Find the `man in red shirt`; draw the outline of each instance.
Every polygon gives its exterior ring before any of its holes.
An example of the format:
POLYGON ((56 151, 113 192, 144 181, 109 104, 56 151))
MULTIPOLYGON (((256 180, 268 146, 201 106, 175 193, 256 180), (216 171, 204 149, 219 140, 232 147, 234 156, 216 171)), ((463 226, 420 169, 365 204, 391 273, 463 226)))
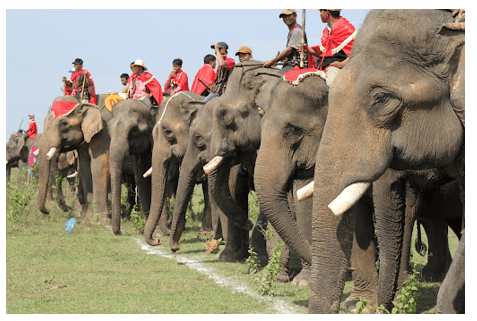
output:
POLYGON ((181 91, 189 91, 187 74, 181 69, 183 61, 178 58, 173 60, 173 69, 170 74, 165 84, 166 93, 169 88, 170 90, 170 94, 173 95, 181 91))
POLYGON ((331 66, 341 69, 347 64, 353 43, 357 32, 352 24, 344 18, 340 16, 341 9, 319 9, 322 22, 327 23, 327 27, 324 29, 320 45, 311 47, 305 46, 305 51, 310 53, 313 55, 318 57, 317 65, 319 70, 325 70, 331 66))
POLYGON ((34 114, 30 114, 28 115, 30 119, 28 130, 28 137, 33 140, 34 139, 38 131, 35 119, 34 118, 34 114))
POLYGON ((214 70, 216 66, 216 57, 210 54, 209 54, 204 57, 204 65, 200 68, 195 77, 190 91, 199 95, 208 96, 209 92, 205 86, 211 86, 214 82, 216 76, 216 72, 214 70), (197 80, 200 79, 201 81, 197 80))
POLYGON ((235 63, 234 59, 227 57, 228 49, 228 45, 224 42, 220 42, 211 45, 211 48, 214 49, 217 57, 218 64, 216 77, 212 86, 208 90, 210 94, 203 101, 206 102, 215 97, 222 95, 225 90, 229 75, 230 75, 233 70, 235 63))
POLYGON ((79 99, 92 104, 96 104, 96 96, 94 82, 91 75, 87 70, 83 70, 83 60, 77 57, 73 63, 75 71, 71 76, 70 80, 67 80, 65 76, 61 79, 65 84, 65 86, 72 86, 72 90, 71 95, 75 96, 79 99))

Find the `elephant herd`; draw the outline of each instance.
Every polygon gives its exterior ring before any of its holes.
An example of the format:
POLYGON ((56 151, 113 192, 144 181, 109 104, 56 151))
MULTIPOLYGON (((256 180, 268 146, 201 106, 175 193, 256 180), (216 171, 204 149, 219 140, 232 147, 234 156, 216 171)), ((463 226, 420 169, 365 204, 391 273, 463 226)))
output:
POLYGON ((106 95, 99 95, 98 106, 80 102, 71 96, 58 97, 53 104, 70 102, 75 108, 60 117, 51 111, 45 118, 43 136, 39 144, 38 167, 39 183, 38 206, 43 213, 48 213, 45 203, 48 187, 56 170, 61 153, 76 150, 78 155, 77 173, 82 207, 81 216, 85 223, 108 222, 108 193, 111 197, 111 223, 114 235, 120 235, 120 183, 136 184, 146 221, 144 236, 149 245, 161 244, 157 234, 170 235, 170 249, 176 253, 186 223, 185 215, 195 184, 202 183, 214 231, 225 239, 225 247, 219 254, 220 259, 232 261, 245 260, 250 242, 263 266, 268 261, 267 244, 259 230, 270 224, 286 245, 285 251, 294 251, 301 260, 303 268, 292 282, 311 287, 308 308, 310 313, 338 313, 346 277, 351 273, 354 289, 342 307, 351 312, 359 298, 365 298, 373 308, 382 304, 389 309, 408 272, 411 235, 415 219, 423 225, 429 238, 429 262, 422 273, 434 280, 444 279, 437 298, 437 313, 465 313, 465 215, 464 115, 465 103, 465 31, 455 26, 454 12, 442 10, 373 10, 368 15, 356 37, 348 63, 328 87, 324 73, 310 72, 298 82, 291 83, 278 68, 264 68, 258 61, 245 61, 235 66, 223 95, 203 104, 202 97, 189 92, 180 92, 165 100, 159 108, 147 108, 141 101, 127 100, 118 102, 111 111, 102 107, 106 95), (257 223, 248 220, 247 197, 251 189, 257 193, 261 211, 257 223), (447 225, 461 238, 452 265, 447 242, 447 225), (175 195, 175 202, 171 222, 167 218, 168 198, 175 195))

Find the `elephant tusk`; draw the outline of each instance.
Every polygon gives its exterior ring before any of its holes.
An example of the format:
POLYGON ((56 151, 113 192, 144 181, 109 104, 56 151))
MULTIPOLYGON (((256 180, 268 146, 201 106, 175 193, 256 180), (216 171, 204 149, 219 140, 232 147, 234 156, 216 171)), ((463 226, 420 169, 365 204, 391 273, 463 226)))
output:
POLYGON ((77 176, 78 174, 78 173, 76 170, 73 174, 67 175, 67 178, 73 178, 77 176))
POLYGON ((223 156, 215 156, 210 162, 203 167, 204 172, 207 174, 209 174, 215 171, 220 165, 223 162, 224 158, 223 156))
POLYGON ((56 151, 56 147, 52 147, 47 154, 46 157, 47 160, 51 160, 51 159, 55 153, 56 151))
POLYGON ((33 154, 35 157, 38 157, 39 153, 39 149, 38 149, 34 151, 33 154))
POLYGON ((7 159, 6 164, 8 164, 8 160, 7 159))
POLYGON ((314 181, 311 182, 297 191, 297 197, 299 202, 300 202, 312 197, 313 196, 314 186, 314 181))
POLYGON ((371 184, 370 182, 358 182, 353 184, 346 187, 335 200, 332 201, 328 206, 331 210, 336 216, 343 214, 358 202, 364 194, 371 184))
POLYGON ((152 167, 142 175, 144 176, 142 177, 146 178, 150 176, 151 176, 152 172, 152 167))

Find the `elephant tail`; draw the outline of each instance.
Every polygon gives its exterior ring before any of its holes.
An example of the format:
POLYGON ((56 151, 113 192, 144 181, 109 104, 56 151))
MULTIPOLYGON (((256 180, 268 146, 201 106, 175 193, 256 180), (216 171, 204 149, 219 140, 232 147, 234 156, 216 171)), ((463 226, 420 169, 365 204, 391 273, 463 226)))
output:
POLYGON ((415 248, 416 252, 423 256, 427 253, 427 246, 422 241, 421 228, 421 224, 419 218, 417 218, 417 230, 418 234, 417 238, 415 242, 415 248))

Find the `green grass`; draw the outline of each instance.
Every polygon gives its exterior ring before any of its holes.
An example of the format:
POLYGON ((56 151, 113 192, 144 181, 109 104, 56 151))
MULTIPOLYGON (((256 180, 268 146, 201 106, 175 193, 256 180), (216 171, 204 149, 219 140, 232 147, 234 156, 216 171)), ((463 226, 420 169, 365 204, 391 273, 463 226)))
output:
MULTIPOLYGON (((79 205, 72 195, 67 192, 67 203, 75 208, 67 213, 62 212, 52 200, 47 204, 51 211, 49 216, 41 214, 37 209, 35 196, 25 204, 14 205, 18 215, 9 215, 13 206, 11 201, 19 191, 14 185, 6 191, 6 312, 10 314, 32 313, 36 314, 129 313, 192 314, 208 314, 279 313, 274 300, 284 300, 294 313, 307 313, 309 287, 297 287, 290 284, 277 283, 274 298, 259 295, 260 281, 257 277, 248 274, 245 262, 232 263, 217 260, 216 253, 205 255, 205 241, 214 234, 201 232, 198 213, 203 209, 201 189, 197 186, 194 192, 192 208, 195 220, 189 219, 176 256, 169 251, 169 237, 161 237, 162 246, 141 248, 145 243, 143 235, 137 233, 131 221, 126 220, 120 225, 124 236, 115 236, 107 226, 97 225, 88 227, 78 222, 70 234, 64 230, 64 223, 71 217, 79 218, 79 205), (216 276, 227 285, 218 284, 210 275, 216 276), (198 272, 202 268, 207 268, 207 273, 198 272), (194 262, 182 263, 185 259, 194 262), (236 290, 244 286, 244 291, 236 290)), ((420 283, 421 295, 417 313, 434 313, 437 293, 440 283, 420 283)), ((249 197, 251 219, 255 221, 258 214, 258 203, 253 192, 249 197)), ((454 254, 458 239, 450 231, 451 252, 454 254)), ((343 301, 352 291, 352 281, 347 281, 343 296, 343 301)), ((427 260, 414 253, 413 257, 423 266, 427 260)), ((35 188, 30 188, 30 193, 35 193, 35 188)), ((12 183, 17 181, 12 174, 12 183)), ((29 187, 35 187, 34 181, 29 187)))

